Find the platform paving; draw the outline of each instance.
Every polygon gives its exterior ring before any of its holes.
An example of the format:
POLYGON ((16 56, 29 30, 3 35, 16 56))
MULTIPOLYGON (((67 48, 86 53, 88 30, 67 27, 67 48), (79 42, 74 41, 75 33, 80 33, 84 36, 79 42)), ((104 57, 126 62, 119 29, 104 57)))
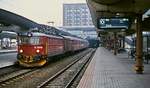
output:
POLYGON ((134 60, 127 57, 129 56, 125 53, 121 54, 116 55, 118 56, 113 55, 113 53, 102 47, 99 47, 96 52, 91 62, 85 72, 84 75, 80 81, 79 86, 78 84, 77 88, 150 88, 150 64, 144 64, 145 68, 144 74, 136 74, 133 68, 134 62, 134 60))
POLYGON ((7 53, 13 53, 17 52, 17 49, 0 49, 0 54, 7 53))

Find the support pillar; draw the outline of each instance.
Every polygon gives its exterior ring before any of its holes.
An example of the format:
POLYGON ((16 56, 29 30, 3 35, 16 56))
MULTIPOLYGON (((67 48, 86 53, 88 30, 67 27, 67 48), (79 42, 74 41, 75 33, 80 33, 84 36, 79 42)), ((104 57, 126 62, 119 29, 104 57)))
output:
POLYGON ((118 33, 114 32, 114 55, 117 55, 117 34, 118 33))
POLYGON ((123 36, 123 46, 122 46, 124 50, 125 48, 125 36, 123 36))
POLYGON ((123 39, 119 38, 119 48, 122 48, 122 40, 123 39))
POLYGON ((136 28, 136 57, 135 66, 135 70, 137 74, 142 74, 144 70, 143 61, 142 52, 143 54, 143 39, 141 26, 142 20, 142 14, 138 14, 137 16, 136 14, 136 21, 137 19, 136 28))
POLYGON ((149 37, 147 33, 147 55, 149 51, 149 48, 148 50, 149 47, 149 37))

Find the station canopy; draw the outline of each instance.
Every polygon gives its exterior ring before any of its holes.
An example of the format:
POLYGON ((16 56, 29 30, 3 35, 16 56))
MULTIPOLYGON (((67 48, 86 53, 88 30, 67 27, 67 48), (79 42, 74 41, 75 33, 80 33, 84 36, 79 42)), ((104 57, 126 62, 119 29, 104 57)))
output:
POLYGON ((39 27, 39 24, 33 21, 29 20, 29 19, 22 16, 16 14, 12 12, 2 9, 0 9, 0 24, 4 24, 5 26, 9 26, 13 24, 14 25, 16 25, 22 28, 22 29, 29 30, 31 28, 39 27))
MULTIPOLYGON (((93 24, 94 22, 95 27, 97 27, 97 31, 98 33, 102 32, 100 30, 108 30, 113 32, 113 31, 108 29, 117 29, 121 31, 122 31, 122 28, 126 30, 124 31, 129 34, 131 34, 135 32, 135 24, 134 20, 138 14, 142 14, 142 15, 150 9, 150 1, 148 0, 87 0, 87 3, 91 13, 93 24), (129 18, 129 21, 121 21, 119 18, 118 22, 115 18, 115 22, 114 20, 115 17, 128 18, 129 18), (115 25, 116 21, 118 25, 118 26, 115 25), (123 23, 119 23, 119 20, 121 22, 123 23), (105 18, 107 19, 102 19, 105 18), (112 18, 114 19, 110 19, 111 18, 112 18)), ((142 22, 142 30, 146 31, 150 30, 149 28, 143 28, 145 27, 142 22)), ((149 23, 145 22, 147 26, 149 23)), ((117 30, 113 30, 115 31, 117 30)))

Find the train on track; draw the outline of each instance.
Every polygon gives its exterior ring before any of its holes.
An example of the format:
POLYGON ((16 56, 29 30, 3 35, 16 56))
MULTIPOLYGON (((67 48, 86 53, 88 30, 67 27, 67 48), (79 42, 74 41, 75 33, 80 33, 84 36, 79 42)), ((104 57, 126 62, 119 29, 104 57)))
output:
POLYGON ((19 65, 26 67, 39 67, 44 65, 49 61, 47 60, 51 58, 50 57, 63 54, 70 52, 73 52, 81 50, 87 48, 89 44, 87 40, 77 37, 61 30, 58 30, 58 28, 48 26, 44 25, 40 25, 43 27, 39 28, 35 28, 30 30, 31 31, 20 33, 18 35, 18 52, 17 57, 19 65))
POLYGON ((3 24, 4 28, 1 28, 0 32, 1 30, 2 32, 5 28, 5 31, 12 31, 17 33, 18 35, 17 42, 18 40, 18 48, 17 61, 21 66, 30 67, 42 66, 46 64, 50 58, 48 57, 50 57, 67 53, 68 52, 73 52, 81 50, 87 48, 89 44, 88 41, 70 34, 61 30, 58 29, 58 28, 41 24, 35 22, 29 19, 6 10, 0 9, 0 24, 3 24), (7 26, 9 27, 4 27, 7 26))

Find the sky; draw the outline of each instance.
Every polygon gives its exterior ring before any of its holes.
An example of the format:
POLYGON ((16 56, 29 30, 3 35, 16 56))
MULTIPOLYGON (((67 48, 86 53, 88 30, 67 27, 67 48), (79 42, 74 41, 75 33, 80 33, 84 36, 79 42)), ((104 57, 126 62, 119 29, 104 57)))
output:
POLYGON ((13 12, 20 15, 28 18, 38 23, 44 24, 48 24, 47 22, 53 21, 54 22, 54 26, 62 26, 63 13, 62 9, 63 11, 63 3, 86 3, 86 0, 0 0, 0 8, 13 12))

